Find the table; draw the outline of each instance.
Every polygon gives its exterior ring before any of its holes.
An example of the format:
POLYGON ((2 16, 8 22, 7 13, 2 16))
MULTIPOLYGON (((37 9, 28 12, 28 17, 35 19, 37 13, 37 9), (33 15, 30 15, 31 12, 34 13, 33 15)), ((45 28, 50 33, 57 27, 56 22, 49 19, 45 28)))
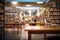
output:
POLYGON ((44 34, 44 40, 46 39, 46 34, 57 34, 58 33, 59 35, 60 31, 60 28, 40 28, 38 29, 26 28, 25 31, 28 31, 28 40, 31 40, 31 34, 44 34))
POLYGON ((13 31, 15 31, 15 27, 17 29, 17 33, 19 33, 19 29, 22 29, 22 24, 16 24, 19 26, 15 26, 15 24, 5 24, 5 27, 4 27, 7 31, 7 28, 13 28, 13 31))

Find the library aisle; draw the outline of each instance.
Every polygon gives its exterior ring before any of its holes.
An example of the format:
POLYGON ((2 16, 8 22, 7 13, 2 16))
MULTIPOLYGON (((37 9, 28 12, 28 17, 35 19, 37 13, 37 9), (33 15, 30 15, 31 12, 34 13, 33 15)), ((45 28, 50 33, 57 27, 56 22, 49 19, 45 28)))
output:
POLYGON ((5 35, 5 40, 20 40, 20 34, 19 36, 20 32, 19 34, 15 31, 12 31, 13 30, 10 28, 11 29, 7 28, 8 30, 7 32, 6 30, 5 35), (11 30, 10 32, 9 30, 11 30))
MULTIPOLYGON (((20 29, 18 34, 17 31, 13 31, 13 29, 11 28, 7 28, 5 34, 5 40, 28 40, 28 32, 24 31, 25 28, 23 26, 22 31, 20 29)), ((44 40, 44 34, 32 34, 32 40, 44 40), (37 37, 36 38, 36 36, 37 36, 37 37)), ((49 36, 55 36, 57 34, 46 34, 49 36)), ((15 28, 15 30, 16 30, 16 29, 15 28)))
MULTIPOLYGON (((24 27, 22 31, 22 36, 21 36, 20 32, 18 33, 16 31, 13 32, 12 31, 8 31, 8 32, 6 31, 6 33, 5 33, 5 40, 27 40, 27 35, 28 33, 24 31, 24 27), (21 37, 20 37, 21 36, 21 37), (22 38, 21 38, 22 37, 22 38)), ((43 34, 41 35, 41 34, 37 34, 37 35, 36 34, 32 35, 32 40, 43 40, 43 38, 42 37, 44 37, 42 36, 43 34), (36 37, 36 36, 38 36, 36 37)))
POLYGON ((5 37, 5 40, 60 40, 60 1, 59 0, 55 1, 57 0, 48 0, 50 1, 46 0, 48 1, 40 0, 41 1, 37 0, 33 0, 35 1, 29 0, 31 1, 27 0, 29 1, 25 0, 27 1, 23 0, 24 1, 18 0, 14 1, 10 0, 6 1, 8 0, 5 0, 5 3, 4 0, 3 1, 1 0, 0 7, 0 40, 3 39, 4 40, 5 37))
MULTIPOLYGON (((5 40, 27 40, 28 34, 28 32, 25 32, 23 27, 22 29, 22 36, 20 32, 18 34, 17 31, 13 31, 13 29, 9 28, 11 29, 7 28, 8 31, 6 31, 5 36, 5 40)), ((43 40, 43 35, 42 37, 43 33, 42 35, 40 34, 35 34, 33 35, 32 36, 32 40, 43 40), (37 36, 37 37, 36 38, 36 36, 37 36)))

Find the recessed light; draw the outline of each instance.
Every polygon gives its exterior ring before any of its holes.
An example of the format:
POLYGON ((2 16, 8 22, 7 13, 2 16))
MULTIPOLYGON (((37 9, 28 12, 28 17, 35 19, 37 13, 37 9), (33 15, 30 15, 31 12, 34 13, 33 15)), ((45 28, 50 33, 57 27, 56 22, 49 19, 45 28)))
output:
POLYGON ((11 3, 15 5, 19 2, 16 1, 12 1, 11 3))
POLYGON ((44 2, 37 2, 37 4, 42 4, 44 2))
POLYGON ((25 5, 28 6, 33 6, 31 5, 25 5))

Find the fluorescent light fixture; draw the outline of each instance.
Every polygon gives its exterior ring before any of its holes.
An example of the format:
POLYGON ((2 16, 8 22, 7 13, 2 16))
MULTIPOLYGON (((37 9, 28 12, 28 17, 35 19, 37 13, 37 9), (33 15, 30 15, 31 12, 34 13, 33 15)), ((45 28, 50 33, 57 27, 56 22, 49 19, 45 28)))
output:
POLYGON ((37 2, 37 4, 42 4, 44 2, 37 2))
POLYGON ((15 5, 19 2, 14 1, 10 2, 15 5))
POLYGON ((28 6, 33 6, 31 5, 25 5, 28 6))

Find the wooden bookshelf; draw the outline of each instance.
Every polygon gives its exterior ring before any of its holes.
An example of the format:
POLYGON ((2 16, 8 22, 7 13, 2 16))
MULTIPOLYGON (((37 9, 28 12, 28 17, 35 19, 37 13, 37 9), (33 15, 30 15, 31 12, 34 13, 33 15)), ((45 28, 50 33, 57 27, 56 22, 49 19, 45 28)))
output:
POLYGON ((52 24, 56 24, 60 26, 60 3, 56 3, 54 8, 53 6, 51 7, 50 8, 50 16, 51 22, 52 24))
POLYGON ((4 32, 5 34, 4 29, 4 0, 0 0, 0 40, 4 40, 4 32))

